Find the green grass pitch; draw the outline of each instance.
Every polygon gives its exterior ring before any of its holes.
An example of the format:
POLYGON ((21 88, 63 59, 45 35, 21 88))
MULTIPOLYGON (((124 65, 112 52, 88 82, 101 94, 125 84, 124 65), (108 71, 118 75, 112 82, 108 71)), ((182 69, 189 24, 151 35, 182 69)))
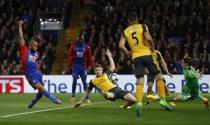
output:
MULTIPOLYGON (((137 118, 135 114, 135 105, 130 109, 122 109, 118 108, 123 104, 123 101, 107 102, 98 94, 91 94, 91 98, 92 104, 85 106, 76 109, 71 107, 72 104, 68 103, 69 98, 71 94, 57 94, 55 95, 63 101, 63 105, 58 105, 52 104, 49 100, 44 97, 37 104, 33 109, 27 109, 27 105, 33 97, 34 94, 0 94, 0 125, 210 125, 210 109, 205 109, 201 101, 195 100, 183 103, 184 102, 177 102, 175 106, 170 113, 160 108, 159 103, 155 102, 148 106, 144 106, 143 110, 143 114, 141 118, 137 118), (49 111, 44 112, 40 112, 28 114, 20 114, 19 113, 39 111, 42 110, 53 109, 56 108, 64 108, 62 109, 57 109, 49 111), (5 118, 1 116, 12 115, 14 114, 19 114, 19 115, 5 118), (98 102, 103 102, 101 103, 95 104, 98 102)), ((210 95, 208 94, 203 95, 210 99, 210 95)), ((81 95, 77 94, 78 99, 81 95)))

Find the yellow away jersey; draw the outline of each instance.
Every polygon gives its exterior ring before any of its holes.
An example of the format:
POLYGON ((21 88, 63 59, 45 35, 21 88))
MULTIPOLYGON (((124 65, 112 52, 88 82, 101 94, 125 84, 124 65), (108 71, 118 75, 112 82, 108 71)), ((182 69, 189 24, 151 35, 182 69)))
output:
POLYGON ((153 50, 155 51, 150 54, 152 55, 154 64, 156 65, 158 70, 161 71, 160 65, 161 55, 159 51, 155 50, 153 50))
POLYGON ((133 24, 131 25, 125 29, 123 33, 124 33, 124 37, 125 37, 131 49, 132 53, 132 59, 135 59, 137 57, 149 55, 151 54, 151 52, 148 46, 147 47, 145 40, 144 42, 143 34, 146 29, 146 31, 148 30, 146 26, 147 25, 139 24, 133 24))
POLYGON ((106 73, 102 74, 102 76, 98 77, 96 77, 96 78, 92 80, 92 84, 103 91, 103 92, 107 92, 111 89, 117 87, 117 86, 112 83, 109 79, 106 73))

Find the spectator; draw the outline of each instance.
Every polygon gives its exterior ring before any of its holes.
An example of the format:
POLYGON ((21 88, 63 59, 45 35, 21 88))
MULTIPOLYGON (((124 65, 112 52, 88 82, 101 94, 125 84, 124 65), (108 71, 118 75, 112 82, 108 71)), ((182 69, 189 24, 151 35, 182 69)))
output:
POLYGON ((113 54, 114 59, 119 66, 116 67, 116 72, 123 74, 127 74, 131 72, 131 62, 121 54, 117 45, 121 34, 119 33, 125 28, 128 23, 126 20, 126 16, 128 12, 132 10, 136 11, 139 15, 139 21, 142 23, 147 24, 152 35, 156 48, 162 53, 165 60, 169 68, 170 72, 181 74, 182 73, 181 60, 185 54, 192 56, 194 64, 198 64, 196 68, 205 70, 205 73, 210 73, 208 68, 209 66, 209 62, 210 48, 209 39, 209 24, 210 16, 208 16, 209 11, 208 7, 209 3, 207 5, 206 1, 184 1, 180 0, 170 1, 171 0, 165 1, 162 0, 158 1, 151 0, 145 1, 142 0, 126 1, 119 0, 111 3, 109 0, 105 0, 101 1, 96 1, 92 11, 92 15, 90 21, 87 26, 88 36, 89 41, 90 41, 95 60, 102 60, 104 63, 104 58, 100 51, 105 47, 109 47, 113 54), (128 69, 123 67, 129 67, 128 69))

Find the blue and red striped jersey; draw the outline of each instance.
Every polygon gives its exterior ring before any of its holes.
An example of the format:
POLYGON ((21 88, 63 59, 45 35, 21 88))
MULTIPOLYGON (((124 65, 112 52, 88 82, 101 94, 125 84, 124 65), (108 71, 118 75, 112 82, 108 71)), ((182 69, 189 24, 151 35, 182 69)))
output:
POLYGON ((22 70, 27 73, 33 73, 38 72, 39 68, 39 63, 38 65, 39 61, 38 63, 39 54, 38 52, 34 52, 28 49, 26 45, 22 45, 20 48, 20 53, 22 66, 22 70))
POLYGON ((94 63, 92 58, 90 46, 82 42, 77 42, 73 44, 72 44, 70 48, 68 53, 67 64, 72 66, 73 67, 79 66, 83 66, 87 68, 90 65, 93 69, 94 67, 94 63))

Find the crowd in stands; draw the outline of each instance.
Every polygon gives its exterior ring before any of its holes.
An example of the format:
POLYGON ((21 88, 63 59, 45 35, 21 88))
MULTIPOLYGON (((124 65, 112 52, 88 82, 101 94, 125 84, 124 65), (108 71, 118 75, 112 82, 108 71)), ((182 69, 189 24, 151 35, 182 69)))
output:
MULTIPOLYGON (((107 48, 111 49, 116 65, 116 72, 120 74, 129 74, 133 72, 131 59, 127 56, 119 49, 118 44, 123 30, 128 26, 127 15, 129 11, 136 11, 139 18, 139 22, 147 25, 151 34, 155 44, 155 48, 161 52, 168 66, 170 72, 174 74, 181 74, 183 70, 181 64, 183 56, 188 54, 192 57, 194 66, 208 74, 210 74, 210 9, 210 4, 209 0, 92 0, 93 3, 91 7, 91 15, 85 19, 85 23, 87 32, 86 40, 91 47, 94 60, 98 63, 109 65, 105 53, 107 48)), ((17 21, 21 19, 25 20, 24 31, 24 37, 27 42, 32 36, 36 36, 40 39, 39 46, 40 58, 42 61, 41 71, 45 74, 49 74, 50 70, 55 59, 55 47, 57 44, 57 40, 53 35, 46 36, 40 31, 34 32, 34 28, 35 22, 40 13, 56 12, 59 11, 64 12, 65 17, 64 24, 67 27, 70 16, 71 7, 68 2, 63 0, 0 0, 0 7, 0 74, 3 75, 12 75, 21 74, 20 65, 20 59, 18 35, 17 25, 17 21)), ((79 1, 83 4, 84 0, 79 1)))
POLYGON ((139 18, 139 22, 147 25, 155 44, 155 48, 161 52, 168 66, 170 72, 174 74, 182 74, 183 70, 181 64, 183 56, 187 54, 191 56, 193 61, 192 62, 195 67, 209 74, 210 72, 210 9, 210 2, 206 0, 126 0, 128 1, 118 0, 114 1, 108 0, 94 0, 92 7, 92 13, 86 20, 86 25, 88 33, 87 40, 92 48, 93 55, 96 62, 101 63, 107 65, 108 62, 105 53, 106 48, 111 49, 114 59, 116 63, 116 68, 115 72, 122 74, 128 74, 132 73, 132 63, 128 56, 124 55, 120 50, 118 46, 119 41, 122 33, 124 29, 128 26, 127 15, 129 11, 133 11, 137 12, 139 18))
MULTIPOLYGON (((28 46, 28 42, 33 35, 39 38, 39 47, 38 51, 40 52, 40 59, 42 62, 40 69, 44 74, 49 74, 50 70, 55 59, 55 47, 57 43, 57 39, 56 36, 48 35, 44 36, 42 31, 34 31, 35 24, 37 20, 41 13, 45 13, 62 12, 66 15, 70 14, 69 2, 64 2, 64 0, 0 0, 0 13, 1 11, 0 20, 0 74, 3 75, 9 75, 7 74, 13 75, 22 74, 21 71, 19 46, 18 29, 17 20, 24 20, 24 38, 28 46)), ((66 21, 71 16, 66 16, 66 21)), ((68 25, 67 23, 63 25, 68 25)))

